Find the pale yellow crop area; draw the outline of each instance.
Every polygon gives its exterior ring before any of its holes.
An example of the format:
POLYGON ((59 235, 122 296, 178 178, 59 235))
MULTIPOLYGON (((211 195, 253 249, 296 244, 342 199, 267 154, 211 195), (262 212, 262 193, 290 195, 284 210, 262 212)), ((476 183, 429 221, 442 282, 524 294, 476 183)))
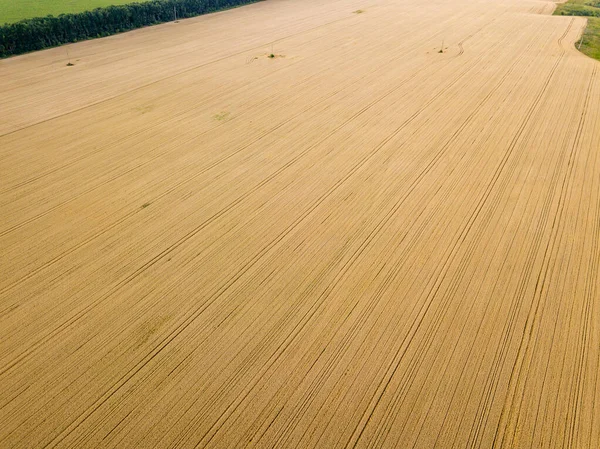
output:
POLYGON ((245 7, 0 61, 0 448, 543 448, 596 449, 600 447, 600 63, 578 53, 574 45, 586 24, 583 18, 551 16, 555 3, 530 0, 268 0, 245 7))

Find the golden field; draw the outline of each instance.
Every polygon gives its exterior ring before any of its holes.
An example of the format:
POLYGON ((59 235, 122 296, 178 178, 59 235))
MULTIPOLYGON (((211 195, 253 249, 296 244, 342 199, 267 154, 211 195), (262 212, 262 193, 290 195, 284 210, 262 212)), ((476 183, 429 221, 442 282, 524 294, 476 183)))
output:
POLYGON ((233 10, 77 44, 61 48, 0 60, 0 448, 195 448, 600 448, 600 63, 577 53, 574 45, 586 24, 583 18, 551 16, 555 3, 533 0, 269 0, 233 10))

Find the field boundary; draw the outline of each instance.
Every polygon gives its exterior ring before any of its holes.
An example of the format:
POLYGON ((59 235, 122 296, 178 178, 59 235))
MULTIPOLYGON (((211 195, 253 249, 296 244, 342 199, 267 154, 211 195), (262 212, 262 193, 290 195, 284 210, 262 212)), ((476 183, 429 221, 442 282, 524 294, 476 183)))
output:
POLYGON ((571 0, 564 2, 557 2, 553 15, 560 16, 574 16, 586 18, 587 22, 579 40, 575 43, 575 47, 582 53, 596 60, 600 60, 600 1, 596 0, 571 0))
MULTIPOLYGON (((0 26, 0 59, 12 56, 62 45, 116 34, 149 26, 207 14, 258 2, 259 0, 154 0, 142 3, 133 3, 97 8, 93 10, 79 13, 62 14, 57 17, 51 16, 31 18, 0 26)), ((69 61, 67 65, 74 65, 69 61)))

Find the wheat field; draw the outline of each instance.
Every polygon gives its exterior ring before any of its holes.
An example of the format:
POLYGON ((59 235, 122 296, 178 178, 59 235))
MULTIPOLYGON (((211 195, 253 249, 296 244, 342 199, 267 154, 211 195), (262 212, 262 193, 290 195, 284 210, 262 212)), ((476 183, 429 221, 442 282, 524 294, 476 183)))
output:
POLYGON ((0 61, 0 447, 5 448, 578 448, 600 448, 600 63, 578 53, 574 45, 586 24, 583 18, 553 17, 554 3, 534 0, 269 0, 237 9, 0 61))

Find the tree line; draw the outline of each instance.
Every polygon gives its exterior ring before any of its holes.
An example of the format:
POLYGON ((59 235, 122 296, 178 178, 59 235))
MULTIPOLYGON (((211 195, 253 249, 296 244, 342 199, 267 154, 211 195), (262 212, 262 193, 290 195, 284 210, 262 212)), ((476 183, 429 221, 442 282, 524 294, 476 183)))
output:
POLYGON ((62 14, 57 17, 50 16, 37 18, 25 19, 15 23, 0 26, 0 58, 43 49, 77 41, 106 36, 150 25, 171 21, 175 19, 191 17, 219 10, 253 2, 258 0, 153 0, 142 3, 134 3, 100 8, 80 13, 62 14))

